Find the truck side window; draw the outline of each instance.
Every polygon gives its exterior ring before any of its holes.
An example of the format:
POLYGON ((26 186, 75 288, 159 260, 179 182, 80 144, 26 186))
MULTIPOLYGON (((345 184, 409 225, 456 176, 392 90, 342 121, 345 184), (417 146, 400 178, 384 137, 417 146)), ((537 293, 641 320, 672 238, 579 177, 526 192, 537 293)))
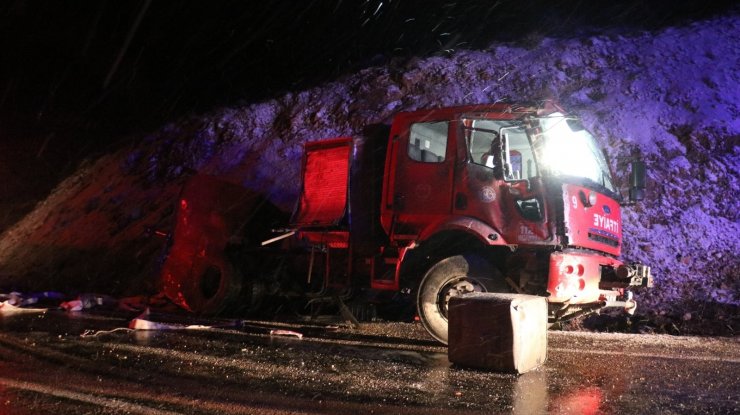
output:
POLYGON ((493 156, 492 151, 492 144, 497 135, 496 133, 490 131, 472 130, 471 129, 469 137, 471 158, 474 163, 485 165, 490 168, 494 168, 496 161, 496 157, 488 157, 493 156))
POLYGON ((533 151, 526 133, 520 122, 503 120, 473 119, 464 120, 464 133, 468 144, 470 161, 499 171, 506 181, 515 181, 533 178, 538 174, 533 151), (504 147, 508 147, 508 154, 504 153, 504 147))
POLYGON ((511 181, 515 181, 525 179, 530 179, 538 174, 533 152, 528 138, 523 128, 508 129, 506 133, 509 143, 509 152, 510 170, 509 174, 505 179, 511 181))
POLYGON ((442 122, 431 122, 415 123, 411 125, 410 132, 408 150, 408 156, 413 160, 421 162, 436 163, 444 162, 446 152, 448 133, 448 121, 442 122))

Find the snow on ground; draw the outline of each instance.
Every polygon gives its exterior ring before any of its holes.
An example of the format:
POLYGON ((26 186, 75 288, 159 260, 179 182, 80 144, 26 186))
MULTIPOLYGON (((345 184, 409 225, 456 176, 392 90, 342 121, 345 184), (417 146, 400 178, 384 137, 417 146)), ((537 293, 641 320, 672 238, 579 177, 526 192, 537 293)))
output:
POLYGON ((137 144, 84 164, 30 214, 0 237, 0 273, 6 285, 63 289, 67 286, 109 292, 155 289, 157 263, 163 242, 147 237, 147 228, 167 227, 179 186, 194 171, 221 175, 265 194, 279 207, 290 210, 297 193, 302 142, 356 133, 366 124, 388 122, 397 111, 462 104, 555 99, 583 118, 587 126, 600 136, 611 157, 619 182, 626 184, 626 158, 639 151, 649 163, 649 201, 624 210, 624 257, 652 265, 657 285, 651 292, 638 296, 642 312, 682 316, 685 321, 702 313, 705 304, 740 306, 740 219, 739 185, 740 151, 740 16, 728 16, 652 33, 626 33, 574 39, 528 39, 526 44, 494 44, 485 50, 458 50, 445 57, 432 57, 362 70, 358 73, 312 89, 290 93, 270 101, 217 110, 171 123, 139 139, 137 144))

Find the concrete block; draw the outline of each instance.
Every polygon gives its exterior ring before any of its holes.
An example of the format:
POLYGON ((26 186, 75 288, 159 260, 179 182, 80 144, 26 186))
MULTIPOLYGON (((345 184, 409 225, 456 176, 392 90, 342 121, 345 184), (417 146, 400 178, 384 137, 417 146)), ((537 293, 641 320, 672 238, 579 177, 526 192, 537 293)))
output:
POLYGON ((451 362, 463 366, 504 372, 525 373, 543 364, 547 355, 547 300, 543 297, 518 294, 472 293, 450 299, 448 315, 449 322, 448 357, 451 362))

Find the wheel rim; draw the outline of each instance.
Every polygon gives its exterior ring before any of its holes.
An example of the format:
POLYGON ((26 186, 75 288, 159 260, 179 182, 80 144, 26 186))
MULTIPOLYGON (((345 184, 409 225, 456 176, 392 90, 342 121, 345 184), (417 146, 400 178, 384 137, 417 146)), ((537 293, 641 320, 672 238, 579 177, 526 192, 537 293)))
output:
POLYGON ((446 319, 448 318, 448 311, 450 298, 473 292, 485 292, 487 291, 483 285, 477 281, 466 276, 461 276, 450 279, 439 291, 437 299, 437 306, 441 315, 446 319))

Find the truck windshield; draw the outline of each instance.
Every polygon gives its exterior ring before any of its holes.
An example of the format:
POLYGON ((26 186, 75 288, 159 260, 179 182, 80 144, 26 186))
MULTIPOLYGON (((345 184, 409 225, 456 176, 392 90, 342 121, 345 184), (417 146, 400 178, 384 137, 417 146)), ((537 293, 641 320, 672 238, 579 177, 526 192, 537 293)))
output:
POLYGON ((616 192, 606 160, 598 145, 594 136, 584 128, 577 119, 565 117, 557 114, 549 117, 539 118, 542 133, 535 142, 535 151, 544 174, 554 176, 567 176, 587 179, 611 191, 616 192))

